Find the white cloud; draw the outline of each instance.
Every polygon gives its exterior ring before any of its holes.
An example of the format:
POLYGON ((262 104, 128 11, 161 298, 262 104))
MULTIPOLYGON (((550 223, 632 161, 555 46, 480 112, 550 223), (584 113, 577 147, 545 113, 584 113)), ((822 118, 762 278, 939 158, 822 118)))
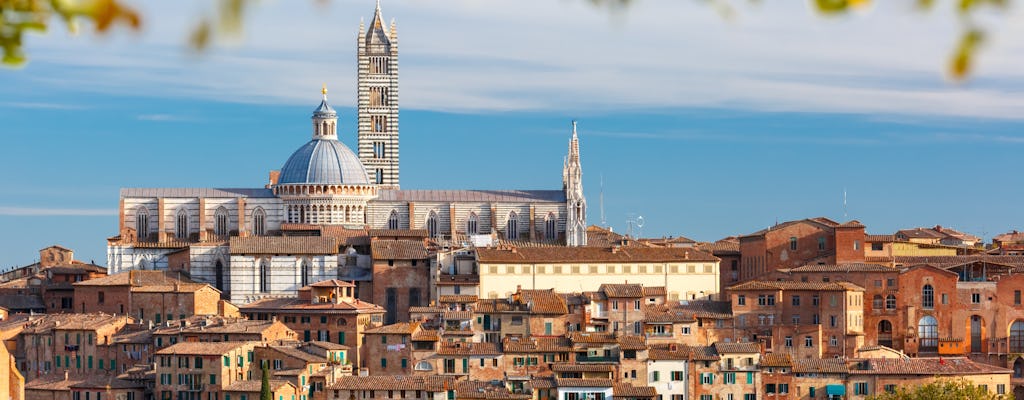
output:
MULTIPOLYGON (((639 1, 615 15, 584 0, 476 1, 425 2, 385 1, 385 18, 397 17, 399 25, 403 108, 466 112, 525 110, 602 110, 623 107, 643 108, 704 107, 921 116, 956 116, 1018 119, 1024 117, 1024 93, 1005 84, 1021 81, 1024 53, 1013 22, 1022 19, 1020 10, 987 22, 993 39, 979 57, 975 83, 951 84, 942 73, 960 29, 952 12, 942 7, 927 15, 912 10, 912 2, 880 2, 869 12, 841 18, 821 18, 797 2, 751 6, 740 1, 736 20, 725 20, 703 2, 639 1)), ((34 64, 22 71, 43 84, 111 93, 212 99, 222 101, 301 104, 315 104, 317 88, 325 81, 332 90, 332 100, 341 106, 355 103, 355 33, 360 17, 371 18, 372 2, 329 2, 324 8, 306 3, 278 2, 252 4, 243 37, 237 45, 221 45, 197 57, 183 47, 187 29, 209 4, 197 1, 184 5, 177 3, 140 3, 150 20, 142 37, 115 36, 98 43, 84 43, 55 34, 29 42, 34 64), (67 70, 63 75, 32 76, 33 67, 45 64, 67 70)))
POLYGON ((104 217, 117 215, 117 209, 89 209, 67 208, 47 208, 25 207, 0 206, 0 215, 11 216, 102 216, 104 217))

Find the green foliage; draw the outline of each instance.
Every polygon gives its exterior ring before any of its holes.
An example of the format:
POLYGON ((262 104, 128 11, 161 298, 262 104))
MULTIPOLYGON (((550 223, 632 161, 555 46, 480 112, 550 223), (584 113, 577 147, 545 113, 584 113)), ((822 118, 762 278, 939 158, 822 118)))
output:
POLYGON ((268 366, 263 364, 262 369, 260 398, 260 400, 273 400, 273 395, 271 391, 270 384, 270 376, 268 366))
POLYGON ((893 393, 885 393, 872 396, 867 399, 871 400, 1013 400, 1013 394, 1000 395, 992 394, 987 390, 964 379, 947 379, 937 381, 924 385, 911 387, 901 386, 893 393))
POLYGON ((105 33, 115 24, 122 23, 136 30, 141 26, 141 18, 135 11, 115 0, 0 0, 0 47, 3 53, 2 64, 10 66, 21 66, 28 60, 23 49, 23 37, 26 32, 47 32, 51 20, 56 18, 65 24, 72 33, 77 32, 79 20, 89 20, 97 33, 105 33))

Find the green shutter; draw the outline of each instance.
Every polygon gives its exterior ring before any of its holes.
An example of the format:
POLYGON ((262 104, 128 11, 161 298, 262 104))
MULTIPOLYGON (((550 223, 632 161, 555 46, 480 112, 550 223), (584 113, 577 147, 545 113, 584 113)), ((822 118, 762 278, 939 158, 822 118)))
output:
POLYGON ((110 359, 110 361, 109 366, 111 371, 117 370, 116 369, 116 360, 114 359, 110 359))
POLYGON ((229 356, 223 356, 223 363, 225 367, 230 367, 230 360, 229 356))
POLYGON ((652 381, 657 382, 660 380, 660 373, 659 371, 655 371, 653 372, 652 381))
POLYGON ((463 373, 468 373, 469 371, 468 358, 465 358, 461 361, 463 361, 462 365, 463 373))
POLYGON ((104 370, 104 359, 100 358, 98 361, 98 369, 100 370, 104 370))
POLYGON ((339 344, 345 344, 345 332, 339 332, 338 335, 338 340, 339 344))
POLYGON ((753 384, 753 373, 751 372, 747 372, 747 384, 753 384))
POLYGON ((209 377, 209 384, 212 385, 216 385, 216 374, 210 374, 209 377))

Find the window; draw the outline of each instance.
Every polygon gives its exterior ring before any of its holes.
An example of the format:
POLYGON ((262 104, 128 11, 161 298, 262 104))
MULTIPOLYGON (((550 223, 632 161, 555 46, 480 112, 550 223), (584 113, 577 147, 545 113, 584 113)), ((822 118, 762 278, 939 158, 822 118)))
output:
POLYGON ((979 293, 972 293, 971 296, 971 302, 974 304, 979 304, 981 301, 981 294, 979 293))
POLYGON ((634 310, 640 310, 641 306, 641 302, 640 300, 636 300, 635 302, 634 300, 634 310))
POLYGON ((874 295, 873 298, 872 305, 873 309, 878 310, 883 308, 884 306, 884 300, 882 296, 880 295, 874 295))
POLYGON ((514 240, 518 240, 518 225, 517 214, 514 212, 509 212, 508 219, 506 225, 506 230, 505 234, 507 239, 514 240))
MULTIPOLYGON (((735 384, 736 382, 736 376, 735 372, 726 372, 723 377, 724 383, 729 384, 735 384)), ((680 378, 682 379, 672 379, 681 381, 685 379, 680 378)))
POLYGON ((948 301, 948 294, 944 293, 942 294, 941 295, 941 300, 942 304, 949 304, 948 301))
POLYGON ((371 116, 371 124, 374 132, 387 132, 387 116, 371 116))
POLYGON ((737 305, 745 305, 745 295, 737 295, 737 305))
POLYGON ((800 300, 801 300, 799 295, 794 295, 791 300, 792 304, 792 306, 800 306, 800 300))
POLYGON ((771 306, 775 305, 775 296, 773 295, 758 295, 758 305, 761 306, 771 306))
POLYGON ((228 213, 227 209, 222 206, 215 211, 215 223, 214 230, 215 235, 220 236, 224 236, 228 234, 228 213))
POLYGON ((780 383, 778 386, 778 393, 781 394, 788 394, 789 392, 789 384, 784 383, 780 383))
POLYGON ((819 314, 816 313, 812 315, 812 323, 815 324, 820 324, 820 319, 819 314))
POLYGON ((932 351, 937 350, 938 344, 938 334, 937 330, 938 326, 937 321, 933 316, 923 316, 918 323, 918 329, 919 345, 922 350, 927 350, 932 351))
POLYGON ((1018 320, 1011 324, 1009 335, 1009 340, 1010 352, 1017 353, 1024 353, 1024 321, 1018 320))
POLYGON ((887 287, 895 287, 896 285, 896 280, 893 278, 888 278, 886 283, 887 287))
POLYGON ((253 222, 253 231, 252 233, 256 236, 262 236, 266 234, 266 214, 263 209, 258 207, 254 210, 252 214, 253 222))
POLYGON ((813 338, 810 336, 805 336, 804 341, 804 346, 808 348, 813 347, 813 338))
POLYGON ((98 304, 104 304, 105 300, 105 294, 103 291, 99 291, 98 294, 98 304))
POLYGON ((887 384, 885 385, 884 386, 884 391, 887 393, 895 393, 896 384, 887 384))
POLYGON ((831 336, 830 339, 829 343, 831 347, 837 347, 838 345, 837 337, 835 336, 831 336))
POLYGON ((188 217, 186 209, 179 209, 176 215, 176 227, 175 234, 176 238, 181 239, 186 239, 188 236, 188 217))
POLYGON ((795 237, 790 237, 790 250, 794 250, 793 251, 797 250, 797 238, 795 237))
MULTIPOLYGON (((399 219, 397 211, 393 210, 392 210, 389 216, 388 221, 388 229, 392 230, 396 230, 399 229, 399 219)), ((380 183, 382 182, 377 182, 380 183)))
POLYGON ((437 215, 433 210, 428 215, 426 222, 426 228, 430 237, 437 237, 439 232, 438 229, 438 219, 437 215))
POLYGON ((1002 395, 1006 394, 1006 389, 1005 384, 997 384, 997 394, 1002 395))
POLYGON ((812 296, 812 305, 816 306, 819 305, 820 300, 819 295, 816 294, 812 296))
POLYGON ((467 220, 466 227, 466 234, 470 235, 474 235, 478 234, 478 218, 476 213, 470 213, 470 214, 467 220))
POLYGON ((303 260, 301 264, 300 272, 301 276, 301 287, 305 287, 310 285, 311 269, 308 260, 303 260))
POLYGON ((884 248, 884 244, 881 242, 872 242, 871 245, 871 250, 874 251, 882 251, 884 248))
POLYGON ((770 383, 765 385, 765 393, 768 394, 775 394, 776 392, 776 384, 772 384, 770 383))
POLYGON ((553 213, 549 213, 545 220, 545 239, 550 240, 556 239, 557 235, 557 219, 553 213))
POLYGON ((834 327, 833 328, 837 326, 837 318, 835 315, 831 315, 829 316, 830 322, 830 327, 834 327))
POLYGON ((701 373, 700 377, 701 381, 701 384, 713 384, 713 380, 714 376, 713 373, 701 373))
POLYGON ((1021 305, 1021 290, 1014 290, 1014 305, 1021 305))
POLYGON ((270 282, 271 276, 269 262, 266 260, 262 260, 260 264, 260 291, 266 293, 270 291, 270 282))
POLYGON ((658 371, 653 371, 651 379, 652 382, 658 382, 660 379, 660 372, 658 371))
POLYGON ((856 240, 853 243, 853 247, 855 251, 859 251, 860 249, 860 241, 856 240))
POLYGON ((682 381, 686 380, 685 372, 681 371, 672 371, 671 374, 671 380, 674 381, 682 381))
POLYGON ((922 287, 922 307, 926 309, 934 309, 934 290, 932 286, 927 284, 922 287))
POLYGON ((854 383, 854 394, 857 395, 868 395, 867 382, 858 382, 854 383))
POLYGON ((896 308, 896 299, 895 295, 891 294, 890 294, 886 296, 885 303, 885 308, 888 310, 895 310, 896 308))
POLYGON ((786 336, 784 339, 784 346, 788 348, 792 348, 793 346, 793 340, 792 336, 786 336))
POLYGON ((136 233, 138 240, 146 240, 149 236, 149 216, 148 209, 144 207, 140 206, 136 211, 136 233))
POLYGON ((373 143, 373 158, 380 159, 385 158, 385 142, 378 141, 373 143))

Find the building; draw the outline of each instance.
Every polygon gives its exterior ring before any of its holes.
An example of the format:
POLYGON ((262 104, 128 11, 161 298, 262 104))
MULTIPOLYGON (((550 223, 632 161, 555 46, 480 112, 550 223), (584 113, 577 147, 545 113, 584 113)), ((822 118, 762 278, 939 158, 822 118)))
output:
POLYGON ((25 349, 21 370, 28 382, 45 375, 69 373, 80 375, 106 373, 123 370, 124 366, 117 363, 117 356, 111 346, 115 334, 127 325, 135 322, 131 317, 99 313, 92 314, 50 314, 28 322, 21 334, 19 346, 25 349))
POLYGON ((371 301, 383 305, 386 312, 385 323, 408 322, 409 308, 428 305, 432 278, 430 259, 424 237, 417 240, 396 240, 372 238, 370 243, 373 258, 371 301))
POLYGON ((198 316, 179 320, 168 321, 163 324, 152 329, 151 333, 155 348, 160 349, 179 343, 218 342, 255 342, 266 343, 282 340, 296 340, 296 333, 280 321, 262 320, 249 320, 240 318, 198 316))
POLYGON ((83 313, 103 312, 110 314, 124 314, 129 313, 141 321, 152 321, 157 324, 174 319, 183 319, 196 315, 220 315, 226 306, 221 300, 221 293, 210 285, 203 283, 196 283, 177 274, 167 271, 128 271, 121 273, 80 282, 73 283, 75 311, 83 313))
POLYGON ((981 243, 981 238, 946 227, 939 225, 929 228, 924 228, 920 227, 911 229, 898 230, 894 235, 897 239, 910 242, 919 243, 960 247, 973 247, 981 243))
POLYGON ((260 342, 228 342, 206 343, 184 342, 167 347, 155 353, 156 367, 155 371, 157 380, 153 394, 160 399, 206 399, 223 398, 225 388, 242 381, 260 380, 260 367, 254 367, 254 348, 260 342))
POLYGON ((740 263, 738 274, 738 282, 760 277, 780 268, 792 268, 810 264, 841 264, 864 261, 863 243, 865 239, 864 226, 855 220, 845 223, 841 223, 822 217, 779 223, 761 231, 739 237, 740 263))

